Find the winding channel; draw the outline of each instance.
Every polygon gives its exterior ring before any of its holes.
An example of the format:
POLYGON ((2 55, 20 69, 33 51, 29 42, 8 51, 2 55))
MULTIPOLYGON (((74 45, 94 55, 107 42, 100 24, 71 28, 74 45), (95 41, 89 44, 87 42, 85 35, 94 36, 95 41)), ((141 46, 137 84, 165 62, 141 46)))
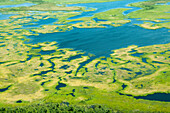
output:
POLYGON ((83 12, 81 15, 75 16, 68 19, 75 19, 83 17, 90 17, 94 15, 96 13, 98 13, 106 11, 113 9, 120 8, 131 8, 123 13, 124 15, 125 13, 125 15, 134 11, 136 11, 142 8, 134 7, 130 7, 127 5, 133 3, 145 1, 147 0, 135 0, 136 1, 134 2, 134 0, 122 0, 122 1, 107 2, 101 3, 88 3, 72 4, 66 6, 75 6, 82 7, 86 7, 86 9, 93 8, 97 9, 94 11, 83 12))

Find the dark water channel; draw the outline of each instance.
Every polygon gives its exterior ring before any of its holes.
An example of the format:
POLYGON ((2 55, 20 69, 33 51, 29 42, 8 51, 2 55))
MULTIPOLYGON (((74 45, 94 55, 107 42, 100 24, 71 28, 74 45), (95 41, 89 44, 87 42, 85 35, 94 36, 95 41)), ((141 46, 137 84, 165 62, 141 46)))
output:
POLYGON ((153 93, 155 94, 150 94, 146 96, 137 96, 133 98, 140 99, 144 99, 148 100, 161 101, 170 102, 170 94, 162 93, 153 93))
POLYGON ((12 85, 9 86, 5 88, 0 89, 0 92, 4 92, 8 90, 12 85))
POLYGON ((168 93, 159 93, 149 94, 145 96, 132 96, 133 95, 118 93, 121 95, 131 96, 135 98, 138 99, 150 100, 155 101, 159 101, 170 102, 170 94, 168 93))

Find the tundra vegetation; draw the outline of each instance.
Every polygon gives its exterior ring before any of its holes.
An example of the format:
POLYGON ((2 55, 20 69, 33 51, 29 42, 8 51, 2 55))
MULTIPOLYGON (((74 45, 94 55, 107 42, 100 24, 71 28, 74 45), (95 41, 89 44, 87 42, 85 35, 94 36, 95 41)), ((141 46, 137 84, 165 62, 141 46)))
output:
MULTIPOLYGON (((127 8, 120 8, 98 13, 91 17, 84 17, 77 19, 73 19, 69 20, 68 18, 80 15, 81 11, 91 11, 95 9, 88 10, 82 7, 66 7, 65 4, 80 3, 83 1, 77 0, 69 2, 66 0, 17 0, 11 1, 5 0, 1 0, 0 4, 13 4, 29 2, 37 4, 29 7, 4 8, 0 8, 1 14, 16 14, 5 20, 0 20, 0 107, 1 105, 0 112, 31 112, 42 111, 46 112, 50 110, 74 112, 170 112, 168 108, 170 107, 169 102, 145 100, 133 98, 139 96, 143 96, 159 92, 160 93, 170 93, 169 85, 170 87, 170 43, 167 44, 153 45, 142 47, 138 47, 134 45, 124 48, 114 50, 110 57, 102 57, 96 58, 92 55, 87 55, 82 51, 78 51, 68 48, 59 48, 57 42, 40 42, 36 44, 30 44, 26 42, 29 41, 28 36, 36 36, 42 33, 46 33, 63 32, 71 30, 75 27, 80 28, 93 28, 97 27, 101 28, 106 27, 105 25, 110 25, 116 27, 130 22, 132 17, 144 21, 150 21, 137 25, 149 29, 169 28, 170 21, 169 23, 170 15, 166 12, 170 12, 169 5, 156 5, 159 3, 166 3, 170 1, 166 0, 154 0, 130 4, 132 6, 141 7, 142 9, 123 16, 123 11, 130 10, 127 8), (47 26, 40 23, 44 21, 51 21, 47 26), (108 21, 95 21, 94 18, 102 19, 108 21), (69 24, 67 23, 76 21, 82 21, 77 23, 69 24), (55 6, 54 3, 61 4, 61 6, 55 6)), ((95 0, 95 2, 101 2, 111 1, 113 0, 95 0)), ((82 2, 94 2, 93 0, 85 0, 82 2)))

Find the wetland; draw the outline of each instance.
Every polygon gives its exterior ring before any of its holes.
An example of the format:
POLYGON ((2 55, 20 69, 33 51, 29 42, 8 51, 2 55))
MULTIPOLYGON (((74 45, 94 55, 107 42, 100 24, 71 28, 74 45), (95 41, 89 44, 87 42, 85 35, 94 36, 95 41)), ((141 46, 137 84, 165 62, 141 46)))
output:
MULTIPOLYGON (((99 106, 103 111, 105 105, 107 110, 111 108, 115 112, 170 112, 168 108, 170 107, 169 98, 170 91, 169 87, 170 75, 170 29, 169 25, 170 17, 168 13, 170 7, 169 0, 135 0, 124 0, 120 1, 110 0, 86 0, 82 1, 78 0, 69 1, 65 0, 60 1, 50 0, 14 0, 12 1, 9 0, 5 1, 0 1, 0 106, 10 109, 10 107, 23 107, 28 110, 27 106, 34 106, 34 104, 45 104, 52 103, 50 106, 56 105, 58 103, 66 108, 70 106, 89 106, 94 110, 96 110, 94 106, 99 106)), ((7 110, 0 107, 0 111, 7 110)))

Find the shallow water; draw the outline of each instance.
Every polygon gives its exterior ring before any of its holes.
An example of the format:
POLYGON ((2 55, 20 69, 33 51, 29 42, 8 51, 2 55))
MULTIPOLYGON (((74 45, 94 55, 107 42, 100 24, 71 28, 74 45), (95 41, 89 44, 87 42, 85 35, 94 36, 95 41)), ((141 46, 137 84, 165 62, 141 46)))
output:
POLYGON ((36 27, 41 27, 41 25, 53 25, 53 21, 54 22, 58 21, 58 19, 49 18, 47 19, 42 19, 36 22, 33 22, 27 23, 28 25, 23 25, 23 28, 36 27), (31 25, 31 24, 32 24, 33 25, 31 25), (29 25, 29 24, 30 24, 30 25, 29 25))
POLYGON ((99 18, 94 18, 92 19, 96 22, 102 21, 106 21, 108 20, 98 19, 99 18))
POLYGON ((11 16, 17 15, 15 14, 4 14, 0 13, 0 20, 10 19, 8 18, 11 16))
MULTIPOLYGON (((88 3, 72 4, 66 6, 79 6, 89 8, 96 8, 96 10, 94 11, 84 12, 80 15, 69 18, 70 19, 76 19, 82 17, 92 16, 96 13, 103 12, 111 9, 120 8, 130 8, 129 10, 124 12, 123 14, 125 14, 125 15, 129 13, 140 9, 140 8, 135 7, 131 7, 127 6, 128 4, 133 3, 134 3, 134 0, 126 0, 122 1, 116 1, 112 2, 96 3, 88 3)), ((135 0, 135 2, 138 2, 145 1, 147 0, 135 0)))
MULTIPOLYGON (((23 4, 9 5, 0 5, 0 8, 9 8, 16 7, 29 6, 35 5, 37 4, 29 3, 23 3, 23 4)), ((10 19, 8 18, 11 16, 17 15, 15 14, 4 14, 0 13, 0 20, 10 19)))
POLYGON ((126 15, 130 13, 141 9, 142 8, 134 7, 130 7, 128 8, 132 8, 132 9, 124 11, 123 14, 124 15, 126 15))
POLYGON ((29 3, 25 3, 21 4, 11 5, 0 5, 0 8, 7 8, 16 7, 29 6, 35 5, 37 4, 29 3))
POLYGON ((82 22, 85 22, 83 21, 72 21, 67 23, 68 24, 74 24, 82 22))
POLYGON ((170 5, 170 2, 166 3, 158 3, 155 5, 170 5))

